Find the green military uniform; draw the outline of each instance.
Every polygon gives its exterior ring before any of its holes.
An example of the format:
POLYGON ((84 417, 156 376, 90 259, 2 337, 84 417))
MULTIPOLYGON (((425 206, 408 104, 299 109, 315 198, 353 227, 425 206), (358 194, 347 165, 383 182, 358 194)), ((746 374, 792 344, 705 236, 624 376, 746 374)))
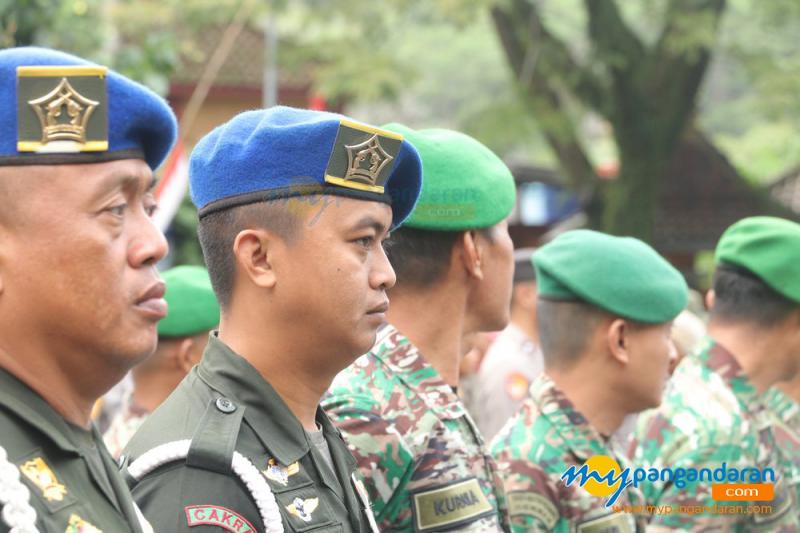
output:
MULTIPOLYGON (((614 440, 599 434, 548 376, 543 374, 532 383, 528 397, 512 420, 492 442, 492 452, 503 475, 508 499, 513 531, 551 531, 567 533, 573 530, 593 526, 619 532, 641 530, 644 526, 643 518, 628 514, 614 514, 613 510, 605 507, 605 500, 592 495, 576 483, 566 486, 561 480, 561 476, 571 465, 581 465, 592 456, 603 455, 613 458, 623 469, 628 467, 624 451, 617 448, 614 440)), ((642 505, 644 499, 639 491, 629 486, 614 504, 620 506, 642 505)))
MULTIPOLYGON (((0 453, 0 504, 8 515, 23 519, 34 510, 38 531, 129 532, 141 532, 139 518, 127 487, 118 474, 116 464, 106 450, 96 429, 88 430, 69 424, 37 394, 6 371, 0 369, 0 432, 4 453, 0 453)), ((8 521, 0 520, 0 532, 11 532, 8 521)))
POLYGON ((765 395, 765 402, 772 417, 772 427, 776 445, 780 451, 780 459, 789 484, 795 489, 796 500, 800 506, 800 404, 785 394, 780 389, 772 388, 765 395))
POLYGON ((378 524, 383 531, 430 531, 453 528, 465 531, 502 531, 506 505, 494 462, 489 457, 481 435, 455 392, 404 335, 388 324, 380 330, 376 344, 371 351, 337 376, 323 405, 344 433, 364 476, 378 524))
MULTIPOLYGON (((125 450, 123 459, 132 478, 134 496, 156 531, 217 531, 218 526, 238 533, 267 531, 281 521, 285 531, 368 531, 367 505, 357 493, 358 488, 354 476, 355 464, 338 432, 320 410, 316 419, 328 445, 333 464, 329 465, 323 453, 313 445, 300 423, 268 382, 245 360, 212 335, 202 360, 164 403, 147 420, 125 450), (147 453, 161 445, 189 441, 193 443, 183 458, 167 461, 147 453), (258 477, 250 488, 232 468, 233 459, 238 453, 253 465, 258 477), (267 493, 258 493, 258 482, 267 484, 267 493), (259 496, 272 504, 259 503, 259 496)), ((161 446, 163 457, 172 456, 161 446)))
POLYGON ((774 498, 771 502, 725 502, 712 500, 711 483, 698 481, 682 489, 669 482, 658 481, 645 483, 642 490, 649 505, 705 506, 724 505, 772 505, 772 514, 674 514, 653 516, 651 525, 679 529, 723 528, 727 531, 745 532, 756 531, 797 531, 800 526, 792 494, 781 468, 781 453, 776 445, 769 414, 764 403, 732 354, 709 338, 699 352, 688 356, 678 365, 659 409, 645 413, 640 417, 631 447, 633 463, 639 468, 708 468, 714 471, 725 461, 727 468, 772 468, 776 474, 774 498))
MULTIPOLYGON (((724 461, 728 468, 771 468, 775 471, 774 500, 755 503, 771 505, 771 514, 724 515, 703 513, 691 515, 674 514, 653 517, 652 525, 674 528, 725 528, 729 531, 799 531, 800 515, 790 483, 794 467, 784 471, 785 465, 796 465, 798 458, 782 458, 784 450, 777 442, 773 416, 733 354, 713 338, 709 338, 698 352, 685 358, 675 371, 660 409, 640 418, 631 450, 638 467, 703 468, 717 469, 724 461)), ((719 266, 744 270, 787 299, 800 304, 800 224, 772 217, 751 217, 739 221, 726 230, 717 245, 716 260, 719 266)), ((646 503, 658 505, 678 504, 711 506, 716 503, 711 496, 711 482, 698 481, 681 490, 670 482, 654 482, 645 486, 646 503)), ((754 502, 731 502, 746 505, 754 502)))
MULTIPOLYGON (((380 331, 373 349, 337 377, 323 405, 343 432, 367 485, 381 529, 388 531, 437 531, 455 528, 466 531, 497 531, 507 527, 507 511, 497 470, 480 433, 457 394, 402 332, 387 324, 380 331)), ((493 227, 509 216, 515 204, 515 185, 509 169, 491 150, 469 136, 446 129, 413 130, 397 123, 384 127, 401 134, 419 150, 425 173, 420 199, 405 226, 415 230, 459 232, 493 227)))
MULTIPOLYGON (((72 532, 145 533, 153 531, 136 508, 126 485, 94 426, 74 426, 41 393, 54 384, 52 375, 36 375, 37 391, 28 386, 28 378, 46 363, 67 374, 60 378, 74 379, 74 367, 57 365, 65 351, 87 356, 86 361, 113 354, 98 352, 96 346, 75 345, 75 338, 64 339, 65 332, 39 331, 42 325, 25 322, 21 331, 2 330, 4 368, 0 368, 0 533, 72 532), (34 339, 40 350, 32 364, 28 354, 11 347, 15 342, 22 346, 34 339)), ((153 92, 115 72, 72 55, 44 48, 21 47, 0 50, 0 167, 4 168, 3 180, 25 182, 31 166, 48 166, 56 176, 68 165, 85 165, 82 174, 89 180, 109 179, 109 166, 97 168, 99 164, 134 159, 141 160, 154 171, 167 156, 176 137, 176 119, 165 101, 153 92)), ((100 259, 108 264, 109 249, 95 247, 96 255, 62 257, 60 252, 50 253, 47 259, 57 265, 65 261, 89 265, 100 259)), ((46 276, 34 278, 37 283, 55 289, 50 298, 69 309, 69 296, 58 295, 59 282, 46 276)), ((87 193, 78 199, 66 198, 64 212, 69 213, 77 201, 84 207, 98 202, 87 193)), ((141 246, 148 248, 155 239, 142 237, 144 225, 128 221, 141 246)), ((17 286, 13 279, 4 279, 2 298, 11 293, 27 295, 24 287, 17 286)), ((135 275, 123 269, 132 259, 120 256, 118 263, 108 267, 128 278, 135 275)), ((108 369, 91 369, 100 384, 109 382, 108 369)), ((73 397, 55 399, 66 404, 77 401, 81 391, 66 391, 73 397)), ((163 254, 149 247, 149 262, 158 261, 163 254)), ((35 176, 36 187, 48 188, 44 177, 35 176)), ((87 234, 85 227, 69 227, 79 235, 87 234)), ((137 333, 146 336, 149 328, 145 323, 137 333)), ((32 218, 31 225, 47 224, 46 216, 39 222, 32 218)), ((136 270, 135 276, 144 280, 151 277, 136 270)), ((73 220, 59 213, 59 223, 73 220)), ((126 301, 132 294, 119 294, 118 299, 126 301)), ((86 279, 75 279, 75 285, 86 285, 86 279)), ((90 413, 74 413, 74 421, 90 413)), ((16 199, 3 197, 6 204, 16 199)), ((93 323, 78 327, 93 328, 93 323)), ((117 247, 126 240, 112 243, 117 247)), ((110 197, 111 187, 104 194, 110 197)))
MULTIPOLYGON (((521 408, 492 441, 492 452, 500 467, 509 501, 512 529, 516 531, 598 532, 603 531, 629 532, 645 530, 645 518, 614 512, 611 499, 591 494, 579 483, 566 482, 563 476, 568 469, 581 467, 596 456, 605 456, 624 471, 627 465, 621 450, 617 449, 612 436, 601 435, 576 408, 565 392, 559 389, 548 375, 546 366, 545 373, 531 385, 528 396, 521 408)), ((688 289, 681 275, 649 246, 637 239, 616 237, 588 230, 576 230, 564 233, 537 251, 533 257, 540 299, 558 302, 579 302, 636 323, 656 325, 671 321, 686 306, 688 289)), ((632 485, 619 494, 613 506, 642 505, 642 495, 632 485)))

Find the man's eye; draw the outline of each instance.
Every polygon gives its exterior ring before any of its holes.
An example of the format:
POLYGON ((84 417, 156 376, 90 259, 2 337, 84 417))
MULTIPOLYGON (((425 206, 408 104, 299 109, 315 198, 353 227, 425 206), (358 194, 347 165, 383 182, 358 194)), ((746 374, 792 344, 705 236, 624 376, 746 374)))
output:
POLYGON ((122 204, 116 205, 108 208, 108 212, 115 216, 120 217, 124 216, 126 210, 128 206, 127 202, 122 204))
POLYGON ((149 205, 145 205, 145 211, 149 217, 153 217, 155 213, 156 213, 158 209, 158 205, 156 204, 153 204, 149 205))
POLYGON ((365 248, 370 248, 374 242, 374 237, 369 236, 371 237, 364 237, 360 238, 355 241, 357 243, 365 248))

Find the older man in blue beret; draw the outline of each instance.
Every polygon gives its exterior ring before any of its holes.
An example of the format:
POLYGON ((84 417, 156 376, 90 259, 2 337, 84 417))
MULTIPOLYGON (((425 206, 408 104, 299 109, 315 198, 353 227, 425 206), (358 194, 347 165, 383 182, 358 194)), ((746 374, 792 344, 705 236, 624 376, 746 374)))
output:
POLYGON ((327 531, 356 532, 377 530, 366 491, 356 473, 356 465, 341 436, 318 405, 335 375, 372 346, 388 306, 387 290, 395 284, 395 274, 382 247, 390 229, 399 226, 412 210, 421 186, 421 162, 415 149, 399 134, 355 122, 334 114, 279 107, 241 114, 204 137, 195 148, 190 160, 191 195, 200 212, 199 237, 221 312, 219 332, 211 337, 202 359, 166 401, 149 418, 124 451, 135 498, 158 531, 179 532, 216 527, 232 531, 327 531))
POLYGON ((153 171, 169 152, 177 131, 174 115, 162 99, 144 87, 112 71, 67 54, 37 47, 0 50, 0 297, 0 531, 96 531, 137 532, 149 530, 90 420, 92 405, 132 367, 152 353, 157 342, 157 322, 165 316, 164 286, 154 266, 166 253, 166 241, 150 219, 155 208, 153 171))

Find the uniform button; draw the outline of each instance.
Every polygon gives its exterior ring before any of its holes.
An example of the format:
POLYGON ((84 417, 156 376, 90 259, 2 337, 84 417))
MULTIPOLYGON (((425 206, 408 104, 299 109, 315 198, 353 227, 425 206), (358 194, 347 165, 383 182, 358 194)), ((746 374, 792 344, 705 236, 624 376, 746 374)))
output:
POLYGON ((237 408, 235 404, 230 400, 223 397, 221 397, 216 400, 216 406, 219 411, 226 414, 233 413, 237 408))

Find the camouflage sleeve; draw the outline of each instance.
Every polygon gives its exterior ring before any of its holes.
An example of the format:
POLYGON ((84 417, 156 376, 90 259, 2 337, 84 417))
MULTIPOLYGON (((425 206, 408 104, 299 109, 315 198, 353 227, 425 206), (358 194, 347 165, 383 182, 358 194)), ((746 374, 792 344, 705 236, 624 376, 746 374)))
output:
POLYGON ((381 530, 409 529, 413 529, 411 500, 407 485, 413 473, 414 458, 412 450, 395 426, 395 420, 384 418, 380 403, 367 394, 351 393, 344 395, 332 395, 325 398, 322 405, 334 423, 341 431, 364 479, 378 524, 381 530))
POLYGON ((531 532, 568 532, 568 522, 560 515, 558 490, 551 482, 549 477, 539 465, 524 457, 518 457, 518 452, 501 440, 497 440, 493 443, 492 452, 496 460, 507 498, 512 531, 516 533, 531 532))
MULTIPOLYGON (((661 412, 642 422, 632 443, 630 450, 635 466, 646 470, 668 468, 675 472, 679 469, 709 469, 712 473, 726 461, 727 466, 739 468, 755 464, 754 460, 746 458, 740 444, 728 443, 726 439, 715 442, 706 435, 707 428, 696 427, 692 434, 683 433, 671 424, 661 412)), ((734 515, 711 514, 694 511, 701 507, 711 507, 725 503, 712 499, 712 482, 664 481, 648 481, 640 485, 647 505, 672 506, 673 512, 653 516, 650 525, 657 531, 676 530, 720 530, 733 530, 742 518, 734 515), (680 505, 693 511, 678 512, 680 505)))

